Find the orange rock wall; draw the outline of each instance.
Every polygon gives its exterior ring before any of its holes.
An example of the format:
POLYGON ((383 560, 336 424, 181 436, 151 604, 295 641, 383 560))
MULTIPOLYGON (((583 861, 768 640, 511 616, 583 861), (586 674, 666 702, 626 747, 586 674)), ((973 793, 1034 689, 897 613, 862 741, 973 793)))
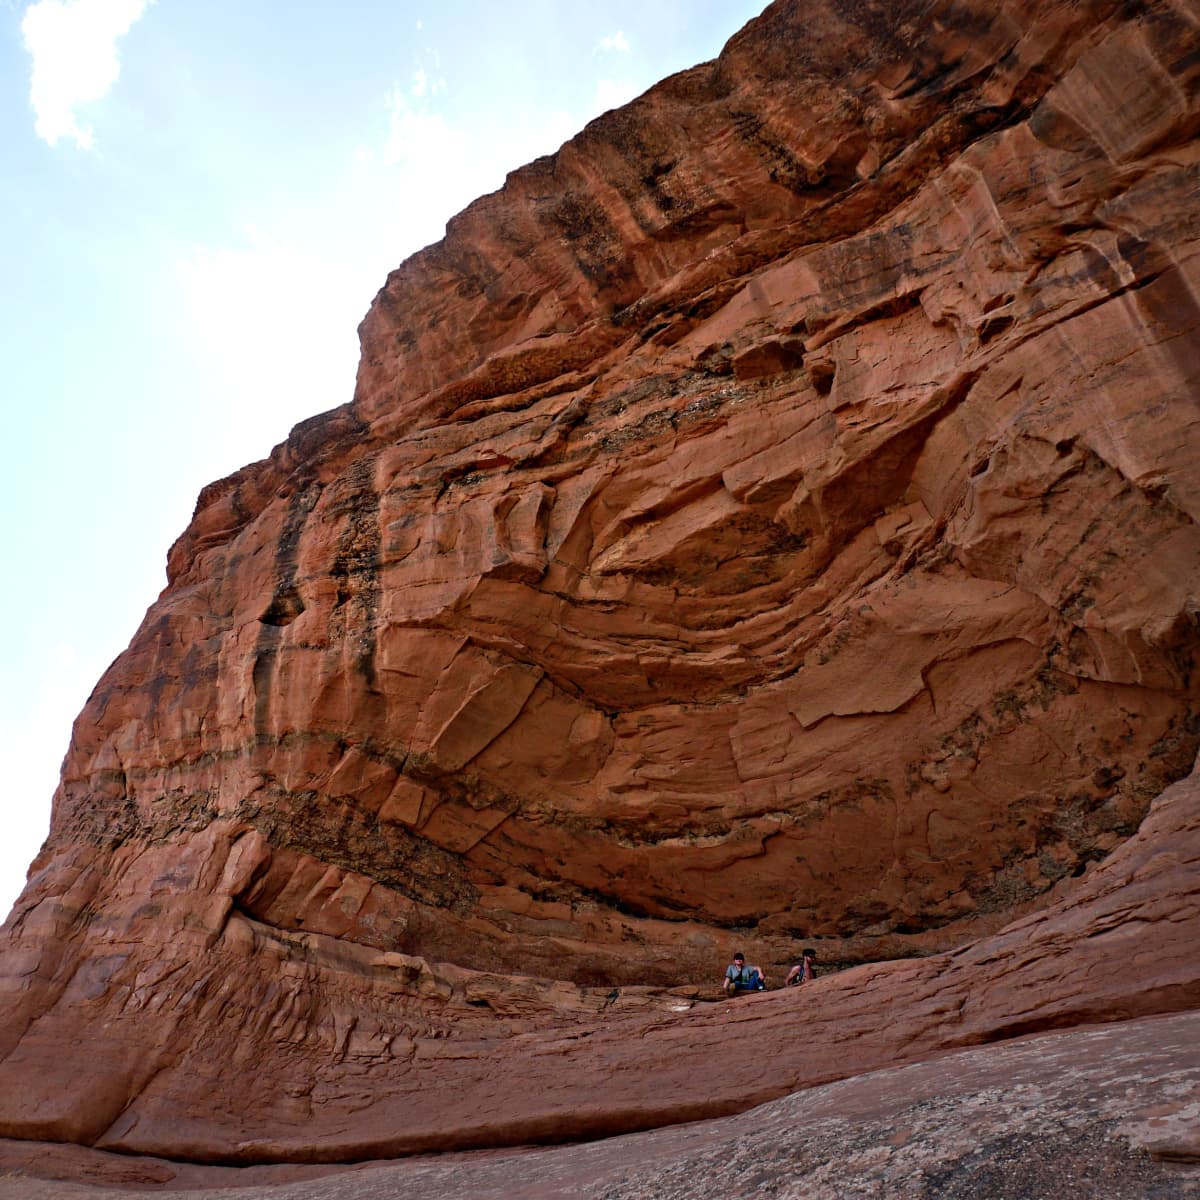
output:
MULTIPOLYGON (((1197 24, 1176 2, 777 2, 710 63, 672 78, 526 168, 450 222, 446 238, 393 271, 365 318, 355 401, 298 426, 271 457, 207 488, 169 559, 169 584, 77 720, 47 843, 7 927, 0 977, 19 1014, 0 1035, 1 1070, 36 1099, 0 1112, 0 1134, 102 1141, 120 1149, 234 1158, 245 1098, 222 1089, 230 1043, 238 1070, 281 1082, 252 1142, 281 1154, 272 1121, 301 1122, 327 1100, 373 1106, 369 1064, 387 1089, 437 1041, 509 1040, 608 1010, 614 985, 637 1021, 714 979, 736 943, 778 975, 802 938, 839 964, 949 950, 1064 899, 1137 830, 1154 796, 1191 769, 1197 748, 1200 301, 1197 24), (84 1044, 90 1065, 70 1092, 37 1082, 55 1043, 84 1044), (130 1106, 163 1071, 165 1100, 130 1106)), ((1078 1011, 1103 1016, 1082 975, 1067 993, 1078 1011)), ((1186 970, 1156 1012, 1192 996, 1186 970)), ((332 1139, 347 1154, 376 1137, 332 1139)))

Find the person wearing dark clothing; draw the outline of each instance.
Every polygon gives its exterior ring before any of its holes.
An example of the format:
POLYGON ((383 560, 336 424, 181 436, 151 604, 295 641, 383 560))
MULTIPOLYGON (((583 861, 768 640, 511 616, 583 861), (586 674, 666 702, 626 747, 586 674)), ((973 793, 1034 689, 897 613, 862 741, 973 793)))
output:
POLYGON ((805 947, 800 957, 791 967, 785 980, 785 986, 795 986, 813 980, 815 976, 815 952, 811 949, 805 947))

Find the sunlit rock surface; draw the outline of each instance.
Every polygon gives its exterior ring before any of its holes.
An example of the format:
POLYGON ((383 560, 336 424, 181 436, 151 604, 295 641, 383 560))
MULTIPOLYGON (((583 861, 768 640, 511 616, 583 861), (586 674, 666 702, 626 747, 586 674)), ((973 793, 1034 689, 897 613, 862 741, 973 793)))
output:
POLYGON ((205 1161, 314 1161, 589 1137, 732 1112, 804 1086, 1013 1035, 1200 1006, 1196 648, 1200 581, 1200 168, 1197 157, 1200 21, 1186 3, 817 1, 774 4, 713 62, 673 77, 528 167, 450 222, 446 238, 393 271, 365 317, 354 402, 298 426, 271 457, 207 488, 169 559, 169 584, 77 720, 45 846, 0 942, 0 1134, 205 1161), (799 944, 813 944, 830 973, 811 987, 717 1007, 715 982, 737 946, 778 982, 799 944))

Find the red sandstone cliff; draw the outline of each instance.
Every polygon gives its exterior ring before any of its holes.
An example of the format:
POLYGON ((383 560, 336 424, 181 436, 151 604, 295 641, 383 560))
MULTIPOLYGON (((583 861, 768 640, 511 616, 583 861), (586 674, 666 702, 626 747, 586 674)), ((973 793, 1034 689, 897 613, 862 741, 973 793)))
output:
POLYGON ((0 1132, 204 1159, 319 1158, 603 1133, 721 1111, 810 1082, 1018 1032, 1193 1007, 1199 1003, 1196 779, 1187 777, 1200 742, 1195 665, 1200 557, 1198 21, 1182 2, 776 3, 710 63, 672 78, 525 169, 451 222, 445 239, 395 270, 365 317, 355 401, 297 427, 269 458, 207 488, 169 559, 169 585, 78 718, 47 840, 0 947, 0 1132), (839 965, 934 954, 831 977, 811 1001, 823 1048, 794 1044, 795 994, 683 1013, 738 943, 778 973, 802 937, 839 965), (766 1078, 730 1076, 697 1097, 695 1062, 750 1034, 776 1050, 766 1078), (1136 931, 1137 972, 1110 973, 1105 965, 1136 931), (58 1065, 64 1045, 83 1050, 69 1088, 58 1065))

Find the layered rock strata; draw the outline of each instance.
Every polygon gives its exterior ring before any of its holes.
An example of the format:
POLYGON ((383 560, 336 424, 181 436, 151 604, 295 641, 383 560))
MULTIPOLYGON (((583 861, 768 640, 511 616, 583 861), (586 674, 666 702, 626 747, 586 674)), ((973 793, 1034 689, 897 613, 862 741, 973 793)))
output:
MULTIPOLYGON (((3 1031, 12 1049, 4 1060, 3 1133, 211 1163, 338 1162, 433 1151, 580 1140, 733 1113, 807 1087, 1023 1035, 1200 1008, 1193 935, 1200 926, 1200 773, 1159 796, 1140 831, 1054 905, 956 952, 847 969, 802 986, 715 1004, 621 990, 613 997, 544 985, 533 998, 508 981, 425 964, 323 936, 286 934, 234 915, 218 931, 193 907, 151 962, 126 938, 108 935, 106 951, 78 964, 50 1011, 3 1031), (86 1063, 63 1056, 72 1039, 88 1048, 86 1063)), ((191 871, 222 871, 219 835, 195 843, 156 892, 183 911, 206 882, 191 871)), ((129 895, 109 901, 108 928, 133 922, 146 882, 133 872, 129 895)))
POLYGON ((207 488, 169 559, 169 584, 77 720, 47 843, 8 924, 0 969, 13 1018, 0 1031, 0 1133, 207 1159, 322 1158, 590 1135, 729 1110, 801 1083, 1031 1029, 1195 1006, 1199 974, 1182 948, 1196 928, 1193 782, 1150 802, 1191 769, 1197 747, 1200 306, 1197 19, 1182 2, 853 3, 774 4, 712 62, 672 78, 525 169, 449 223, 446 237, 393 272, 365 318, 354 402, 298 426, 271 457, 207 488), (780 1054, 756 1093, 736 1077, 696 1098, 695 1061, 733 1039, 793 1036, 794 996, 769 997, 740 1012, 688 1011, 737 943, 778 974, 802 937, 839 965, 927 953, 917 962, 852 971, 825 984, 828 1058, 780 1054), (1104 962, 1134 913, 1154 971, 1108 978, 1104 962), (616 1083, 592 1097, 575 1061, 592 1046, 616 1083), (87 1067, 69 1090, 52 1065, 63 1044, 86 1046, 87 1067), (680 1074, 666 1091, 638 1065, 650 1045, 680 1074))

